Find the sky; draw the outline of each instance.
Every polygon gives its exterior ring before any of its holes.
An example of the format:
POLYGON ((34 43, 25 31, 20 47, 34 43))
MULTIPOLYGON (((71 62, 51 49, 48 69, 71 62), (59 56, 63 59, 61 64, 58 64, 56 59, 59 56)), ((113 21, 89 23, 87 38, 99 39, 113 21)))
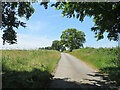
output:
MULTIPOLYGON (((83 44, 85 48, 86 47, 92 47, 96 48, 103 47, 114 47, 118 46, 118 42, 113 41, 109 41, 107 38, 107 33, 104 34, 104 39, 97 41, 96 41, 97 39, 93 37, 95 36, 94 32, 91 31, 91 27, 94 26, 93 18, 87 17, 86 16, 83 22, 81 22, 77 19, 76 18, 72 18, 62 17, 62 12, 61 10, 57 10, 53 7, 48 7, 50 8, 46 9, 42 6, 39 5, 39 3, 34 3, 33 6, 35 9, 35 11, 33 15, 32 15, 28 21, 24 18, 19 18, 21 21, 26 22, 27 27, 26 28, 20 27, 17 30, 16 28, 17 36, 17 44, 15 44, 11 45, 7 44, 3 46, 1 43, 0 48, 1 49, 37 49, 37 48, 50 46, 52 45, 52 41, 56 40, 60 40, 60 37, 63 31, 68 29, 69 28, 75 28, 79 31, 83 31, 85 33, 86 43, 83 44)), ((2 38, 2 31, 0 31, 0 35, 2 38)), ((2 42, 2 40, 0 37, 0 42, 2 42)))

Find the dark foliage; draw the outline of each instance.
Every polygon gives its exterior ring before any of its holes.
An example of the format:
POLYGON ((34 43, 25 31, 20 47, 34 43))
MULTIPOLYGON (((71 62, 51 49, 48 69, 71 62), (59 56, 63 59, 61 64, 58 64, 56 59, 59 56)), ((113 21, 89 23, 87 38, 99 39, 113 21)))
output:
POLYGON ((30 2, 2 2, 2 25, 1 27, 4 33, 3 34, 3 38, 2 36, 3 42, 4 45, 6 41, 7 43, 12 44, 13 44, 17 42, 17 38, 16 40, 17 37, 15 29, 16 28, 18 29, 19 26, 26 27, 25 23, 19 20, 18 17, 24 17, 28 20, 30 17, 34 12, 34 8, 32 7, 30 2))
POLYGON ((42 71, 38 69, 34 68, 33 71, 30 72, 26 71, 19 71, 9 70, 5 70, 5 68, 3 68, 2 81, 2 86, 3 90, 5 88, 47 88, 50 81, 52 77, 52 76, 49 72, 45 71, 42 71))

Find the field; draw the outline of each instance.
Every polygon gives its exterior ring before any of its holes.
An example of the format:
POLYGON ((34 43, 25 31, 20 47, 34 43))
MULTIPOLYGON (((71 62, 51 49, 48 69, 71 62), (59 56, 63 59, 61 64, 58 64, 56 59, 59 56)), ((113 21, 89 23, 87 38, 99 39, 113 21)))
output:
POLYGON ((3 84, 2 82, 3 88, 44 88, 48 86, 49 84, 49 82, 52 77, 51 73, 52 73, 58 62, 60 58, 60 52, 53 50, 3 50, 2 53, 2 76, 3 84))
POLYGON ((120 86, 120 77, 119 79, 120 75, 120 60, 117 59, 120 59, 120 58, 117 57, 119 56, 118 53, 119 55, 118 48, 119 47, 113 48, 100 48, 98 49, 87 47, 85 48, 84 48, 73 50, 73 52, 70 52, 68 53, 82 60, 88 64, 92 67, 97 69, 104 73, 105 74, 107 74, 110 78, 112 80, 116 81, 118 85, 119 84, 120 86))

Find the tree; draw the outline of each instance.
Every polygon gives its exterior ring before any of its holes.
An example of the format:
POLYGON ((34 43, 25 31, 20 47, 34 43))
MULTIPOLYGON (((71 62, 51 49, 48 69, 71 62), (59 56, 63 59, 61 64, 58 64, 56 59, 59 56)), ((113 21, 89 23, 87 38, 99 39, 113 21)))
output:
POLYGON ((16 37, 17 38, 16 34, 17 34, 15 30, 16 27, 18 29, 19 26, 26 27, 25 23, 19 20, 18 17, 25 17, 28 21, 30 17, 34 12, 34 9, 31 4, 30 2, 2 2, 2 25, 1 27, 3 31, 4 32, 2 37, 3 41, 3 44, 5 44, 5 42, 10 43, 8 44, 13 44, 17 42, 17 41, 16 37))
POLYGON ((60 51, 60 42, 58 40, 54 40, 52 43, 52 46, 51 46, 53 50, 57 50, 60 51))
POLYGON ((49 47, 46 47, 43 49, 52 50, 52 47, 48 46, 49 47))
POLYGON ((61 44, 61 41, 55 40, 54 40, 51 47, 52 47, 53 50, 57 50, 63 52, 65 49, 66 51, 65 47, 61 44))
POLYGON ((60 38, 61 38, 62 45, 64 45, 70 49, 71 52, 73 49, 77 49, 81 47, 83 47, 83 43, 85 43, 85 36, 84 32, 80 31, 78 31, 74 28, 72 29, 68 29, 62 32, 62 34, 60 38))
MULTIPOLYGON (((56 9, 60 10, 61 8, 63 16, 67 16, 69 18, 75 18, 75 17, 81 21, 81 22, 83 21, 85 16, 89 16, 94 18, 95 26, 90 29, 95 32, 96 36, 95 37, 99 40, 105 37, 103 35, 104 32, 108 32, 108 36, 107 36, 109 40, 113 40, 118 41, 118 35, 120 32, 120 2, 55 2, 57 3, 50 5, 56 7, 56 9)), ((34 13, 34 9, 31 4, 30 2, 2 2, 2 25, 1 27, 4 33, 2 38, 3 40, 3 44, 5 44, 5 42, 12 44, 16 43, 17 42, 16 35, 17 34, 15 30, 15 28, 17 28, 20 26, 24 27, 26 26, 24 22, 22 22, 17 18, 20 17, 24 17, 28 20, 33 13, 34 13)), ((48 2, 41 2, 40 5, 44 5, 45 7, 46 10, 48 6, 48 2)), ((1 20, 0 22, 1 24, 1 20)))
MULTIPOLYGON (((91 28, 91 30, 95 32, 95 38, 97 38, 97 40, 103 39, 104 38, 103 33, 106 32, 109 34, 107 36, 109 40, 119 41, 118 40, 118 34, 120 34, 120 2, 55 2, 57 3, 50 5, 55 7, 57 8, 55 9, 62 10, 62 12, 63 16, 67 16, 67 18, 73 18, 71 17, 79 19, 82 22, 83 21, 85 16, 87 16, 92 17, 93 15, 94 20, 93 20, 95 23, 94 27, 91 28)), ((47 6, 46 4, 49 2, 47 2, 43 4, 46 8, 47 6)))
POLYGON ((65 46, 61 45, 61 50, 60 48, 61 52, 62 52, 66 50, 65 46))

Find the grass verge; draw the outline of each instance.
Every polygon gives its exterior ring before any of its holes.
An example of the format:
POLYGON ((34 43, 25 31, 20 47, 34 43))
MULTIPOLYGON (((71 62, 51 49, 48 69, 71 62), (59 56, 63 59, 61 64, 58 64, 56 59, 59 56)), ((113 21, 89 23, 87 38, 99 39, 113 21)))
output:
POLYGON ((51 74, 54 69, 56 66, 60 58, 60 52, 52 50, 3 50, 2 53, 2 78, 3 84, 2 82, 3 88, 44 88, 48 86, 49 82, 52 77, 51 74))
POLYGON ((90 65, 96 68, 102 72, 108 75, 109 76, 111 80, 116 81, 119 86, 120 84, 120 77, 119 79, 120 73, 120 66, 119 66, 120 64, 118 58, 119 54, 118 56, 118 48, 101 48, 97 49, 88 47, 86 48, 84 48, 73 50, 73 52, 70 52, 68 53, 80 59, 90 65))

